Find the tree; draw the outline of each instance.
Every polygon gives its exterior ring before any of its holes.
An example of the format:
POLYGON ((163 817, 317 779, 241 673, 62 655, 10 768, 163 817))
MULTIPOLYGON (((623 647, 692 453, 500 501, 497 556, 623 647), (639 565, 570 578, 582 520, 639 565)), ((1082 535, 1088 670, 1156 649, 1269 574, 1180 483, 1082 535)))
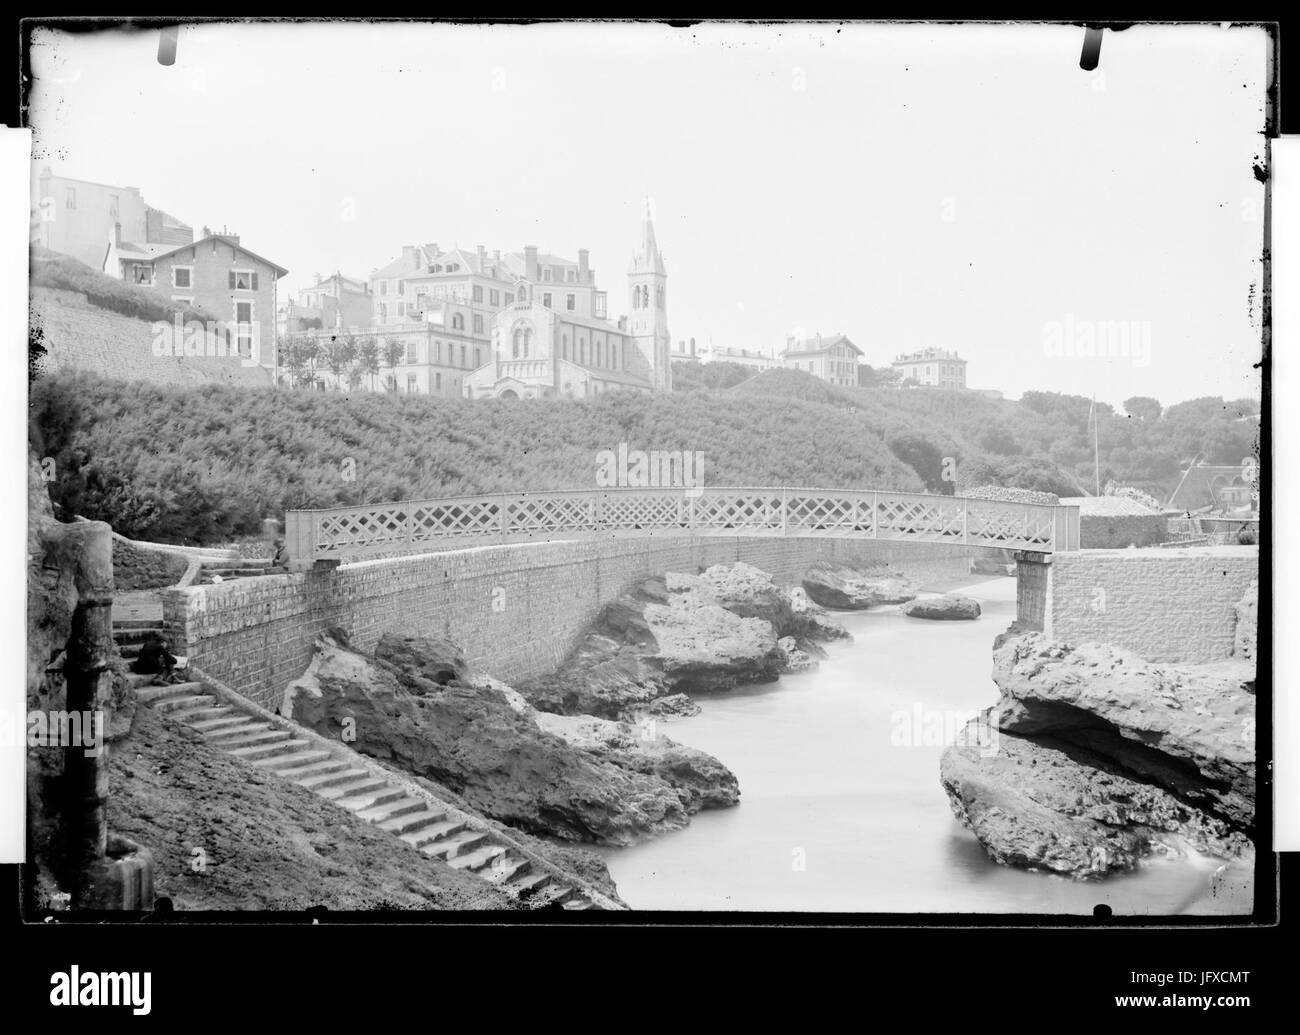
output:
POLYGON ((1155 398, 1143 396, 1134 396, 1125 400, 1123 406, 1126 413, 1132 417, 1144 421, 1154 421, 1159 419, 1163 409, 1160 403, 1155 398))
POLYGON ((340 390, 343 371, 350 365, 356 354, 356 343, 348 337, 331 336, 321 347, 322 358, 334 379, 334 387, 340 390))
POLYGON ((920 435, 908 433, 892 437, 887 443, 890 449, 899 460, 913 469, 922 480, 929 491, 939 493, 952 494, 953 490, 952 484, 944 480, 944 459, 942 451, 935 443, 920 435))
POLYGON ((359 361, 361 370, 369 378, 371 390, 375 388, 375 378, 379 371, 380 363, 380 351, 379 346, 374 336, 368 335, 361 339, 358 352, 359 361))
POLYGON ((386 389, 391 392, 396 390, 395 368, 405 355, 405 349, 400 340, 396 336, 390 335, 386 338, 382 351, 382 357, 385 368, 390 372, 385 382, 386 389))

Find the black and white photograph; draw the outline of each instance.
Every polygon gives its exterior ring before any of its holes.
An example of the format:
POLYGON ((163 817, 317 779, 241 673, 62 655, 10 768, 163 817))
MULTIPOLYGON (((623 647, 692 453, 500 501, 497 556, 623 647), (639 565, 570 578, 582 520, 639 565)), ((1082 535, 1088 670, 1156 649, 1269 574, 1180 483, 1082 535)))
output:
MULTIPOLYGON (((26 692, 7 739, 23 760, 22 915, 28 925, 126 917, 198 923, 346 913, 389 925, 442 915, 500 925, 842 921, 999 923, 1011 918, 1243 925, 1276 916, 1269 726, 1270 491, 1269 418, 1271 159, 1279 36, 1270 23, 861 22, 411 21, 40 22, 26 37, 24 124, 30 131, 26 413, 26 692)), ((78 976, 50 993, 77 1004, 78 976)))

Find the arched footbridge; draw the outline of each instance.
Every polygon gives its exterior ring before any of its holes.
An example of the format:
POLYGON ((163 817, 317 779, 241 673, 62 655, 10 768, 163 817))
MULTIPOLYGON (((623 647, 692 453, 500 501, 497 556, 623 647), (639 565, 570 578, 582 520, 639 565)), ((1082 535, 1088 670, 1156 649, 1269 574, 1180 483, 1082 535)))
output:
POLYGON ((287 511, 284 535, 292 566, 300 569, 321 562, 344 562, 501 544, 558 540, 678 535, 831 537, 939 543, 1049 554, 1079 549, 1079 507, 1016 503, 964 497, 874 490, 837 490, 794 488, 675 487, 523 492, 394 502, 361 506, 287 511))

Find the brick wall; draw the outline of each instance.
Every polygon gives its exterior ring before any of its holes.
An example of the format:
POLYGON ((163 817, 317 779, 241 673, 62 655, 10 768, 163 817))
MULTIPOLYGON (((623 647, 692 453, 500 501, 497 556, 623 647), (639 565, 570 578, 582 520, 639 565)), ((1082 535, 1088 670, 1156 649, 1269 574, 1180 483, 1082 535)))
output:
POLYGON ((151 323, 90 305, 81 293, 37 287, 30 294, 32 334, 39 333, 47 352, 44 362, 45 370, 84 369, 105 377, 130 378, 163 384, 188 385, 216 382, 269 387, 272 381, 266 369, 243 367, 237 358, 154 356, 153 351, 154 330, 151 323))
POLYGON ((713 564, 744 561, 771 573, 782 585, 793 585, 817 559, 851 563, 890 562, 923 581, 965 574, 973 549, 942 544, 884 543, 826 538, 681 537, 507 545, 347 565, 331 570, 269 576, 163 592, 164 616, 192 663, 266 707, 277 707, 285 685, 299 677, 310 661, 314 637, 334 625, 344 630, 359 649, 372 650, 383 633, 438 634, 459 644, 473 666, 508 682, 553 672, 603 606, 644 576, 670 571, 693 572, 713 564))
POLYGON ((1223 659, 1231 654, 1235 629, 1235 606, 1258 573, 1258 549, 1251 547, 1213 547, 1209 548, 1094 550, 1054 554, 1049 563, 1019 562, 1018 619, 1068 644, 1089 641, 1109 643, 1128 649, 1149 661, 1198 663, 1223 659))

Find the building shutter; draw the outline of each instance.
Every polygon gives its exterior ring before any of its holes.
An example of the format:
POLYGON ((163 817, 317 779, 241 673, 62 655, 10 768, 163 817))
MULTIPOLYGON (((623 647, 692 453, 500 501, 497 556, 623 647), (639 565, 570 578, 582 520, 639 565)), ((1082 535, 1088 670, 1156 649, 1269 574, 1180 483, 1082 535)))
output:
POLYGON ((258 289, 258 274, 255 270, 251 275, 251 282, 252 290, 257 291, 258 289))
POLYGON ((233 270, 229 270, 228 273, 228 286, 230 290, 235 290, 235 274, 233 270))

